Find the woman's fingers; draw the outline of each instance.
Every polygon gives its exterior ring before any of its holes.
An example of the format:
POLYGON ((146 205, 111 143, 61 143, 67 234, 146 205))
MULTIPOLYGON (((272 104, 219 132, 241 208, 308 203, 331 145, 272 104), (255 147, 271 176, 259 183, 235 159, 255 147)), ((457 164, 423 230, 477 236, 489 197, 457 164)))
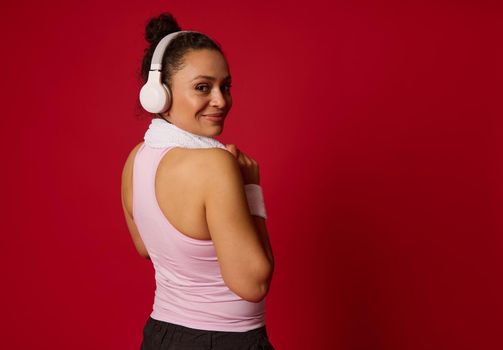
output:
POLYGON ((243 152, 238 149, 234 144, 226 144, 225 146, 227 150, 233 154, 237 158, 245 184, 248 183, 254 183, 258 184, 260 180, 259 175, 259 167, 257 162, 252 158, 247 155, 243 152))
POLYGON ((238 162, 242 165, 248 166, 250 163, 249 158, 243 152, 239 152, 238 162))
POLYGON ((239 152, 239 151, 235 145, 233 144, 226 144, 225 146, 227 150, 237 158, 238 158, 239 152))

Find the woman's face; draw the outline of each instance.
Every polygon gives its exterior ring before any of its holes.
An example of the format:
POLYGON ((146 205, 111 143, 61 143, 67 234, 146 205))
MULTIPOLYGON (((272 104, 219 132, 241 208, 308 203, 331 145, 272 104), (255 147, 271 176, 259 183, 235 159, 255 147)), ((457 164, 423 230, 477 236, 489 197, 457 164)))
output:
POLYGON ((223 130, 224 120, 232 105, 232 99, 230 91, 231 79, 227 63, 222 54, 215 50, 205 49, 191 50, 184 56, 184 62, 181 69, 172 76, 171 86, 172 102, 170 109, 163 114, 166 119, 177 126, 192 133, 208 137, 219 135, 223 130), (219 118, 210 115, 220 116, 219 118))

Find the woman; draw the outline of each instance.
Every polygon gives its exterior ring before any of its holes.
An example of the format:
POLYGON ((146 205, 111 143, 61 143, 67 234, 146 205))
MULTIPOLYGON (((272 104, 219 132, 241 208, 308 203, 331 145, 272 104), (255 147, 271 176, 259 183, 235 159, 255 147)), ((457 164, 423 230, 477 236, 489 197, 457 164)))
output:
MULTIPOLYGON (((274 349, 268 339, 265 323, 265 302, 274 270, 274 260, 265 223, 265 208, 260 206, 259 168, 257 162, 232 145, 223 145, 213 138, 222 133, 225 119, 232 105, 230 72, 226 59, 219 45, 202 33, 182 32, 173 36, 162 56, 161 80, 171 95, 169 107, 161 113, 155 113, 144 142, 137 145, 128 156, 122 175, 122 200, 126 221, 134 244, 140 255, 151 260, 155 269, 156 287, 153 308, 143 330, 142 350, 165 349, 274 349), (185 136, 187 141, 170 144, 169 132, 176 136, 185 136), (153 142, 157 130, 160 144, 153 142), (203 147, 196 147, 201 140, 203 147)), ((155 49, 164 37, 181 30, 172 14, 166 13, 149 21, 146 28, 146 38, 150 45, 145 51, 142 67, 142 79, 147 82, 155 49)))

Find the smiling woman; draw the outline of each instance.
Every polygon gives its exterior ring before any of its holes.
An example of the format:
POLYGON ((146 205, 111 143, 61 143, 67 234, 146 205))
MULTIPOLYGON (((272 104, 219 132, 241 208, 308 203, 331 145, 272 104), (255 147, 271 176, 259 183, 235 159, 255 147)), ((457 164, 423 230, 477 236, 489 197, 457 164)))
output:
POLYGON ((223 130, 223 122, 232 105, 231 89, 229 70, 227 63, 224 57, 219 51, 207 49, 189 50, 185 55, 184 67, 175 74, 172 79, 171 90, 173 94, 173 102, 170 110, 161 115, 167 121, 193 133, 204 135, 210 137, 219 135, 223 130), (202 76, 201 72, 207 73, 202 76))
POLYGON ((142 77, 145 84, 140 95, 142 106, 148 110, 152 106, 153 119, 145 135, 145 142, 138 144, 130 153, 122 173, 122 202, 127 225, 136 248, 140 255, 150 259, 156 271, 156 290, 153 309, 144 327, 141 349, 234 349, 274 349, 269 341, 265 324, 265 302, 274 270, 274 260, 265 223, 266 218, 257 162, 233 145, 223 145, 214 138, 222 133, 227 116, 232 106, 231 77, 228 63, 219 45, 203 33, 181 30, 171 14, 162 14, 147 23, 146 37, 151 46, 146 49, 142 65, 142 77), (156 63, 159 47, 163 48, 161 65, 156 63), (157 108, 156 101, 162 99, 157 108))

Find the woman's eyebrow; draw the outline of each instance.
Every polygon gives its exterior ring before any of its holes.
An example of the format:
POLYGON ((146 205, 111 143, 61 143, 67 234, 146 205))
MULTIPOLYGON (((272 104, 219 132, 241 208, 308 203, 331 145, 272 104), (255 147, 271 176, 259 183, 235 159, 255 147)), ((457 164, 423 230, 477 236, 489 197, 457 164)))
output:
MULTIPOLYGON (((216 81, 216 77, 205 75, 199 75, 192 79, 192 81, 193 81, 197 79, 202 78, 214 81, 215 79, 216 81)), ((231 80, 231 76, 229 75, 227 76, 222 80, 231 80)))

